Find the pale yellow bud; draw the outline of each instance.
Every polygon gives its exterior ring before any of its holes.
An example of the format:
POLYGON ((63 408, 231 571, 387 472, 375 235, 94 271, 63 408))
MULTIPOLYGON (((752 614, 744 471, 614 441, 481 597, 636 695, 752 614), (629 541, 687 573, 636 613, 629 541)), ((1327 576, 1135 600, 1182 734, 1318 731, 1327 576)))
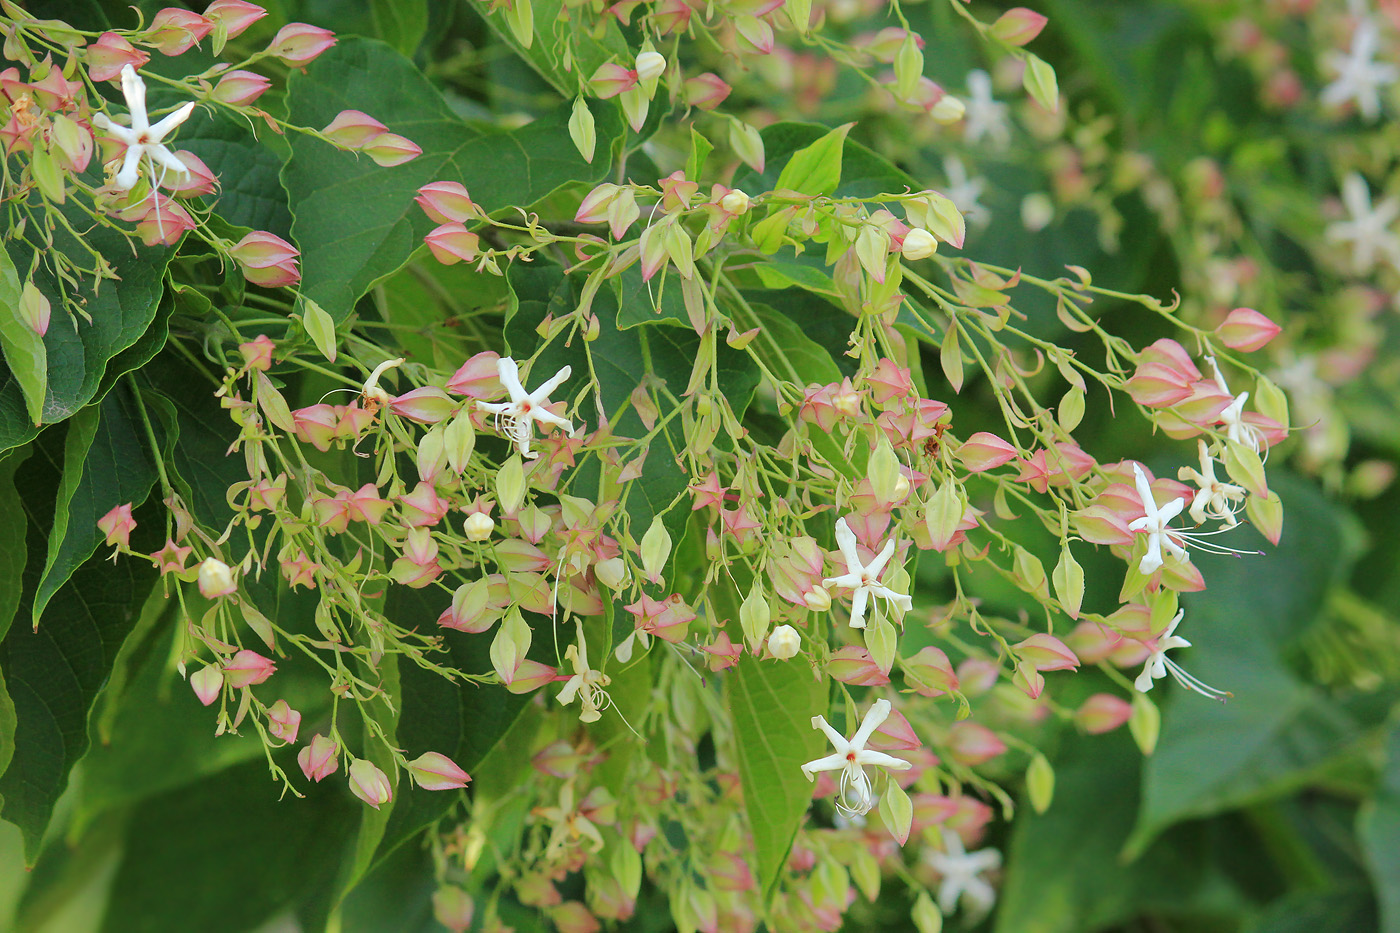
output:
POLYGON ((966 111, 964 103, 958 98, 951 95, 946 95, 930 110, 930 115, 935 122, 946 125, 957 123, 963 119, 966 111))
POLYGON ((770 654, 775 658, 781 660, 789 660, 797 654, 801 646, 801 640, 799 634, 792 626, 785 624, 775 628, 769 636, 767 643, 770 654))
POLYGON ((911 261, 921 260, 933 255, 937 249, 937 239, 928 231, 922 228, 914 227, 905 236, 901 251, 904 259, 911 261))
POLYGON ((813 611, 822 612, 829 610, 831 605, 831 598, 829 592, 823 587, 817 586, 803 594, 802 599, 806 606, 813 611))
POLYGON ((627 576, 625 561, 620 556, 598 562, 595 566, 595 574, 598 580, 611 589, 618 590, 625 581, 627 576))
POLYGON ((491 517, 481 512, 475 512, 468 516, 464 523, 464 534, 469 541, 478 542, 484 542, 490 538, 495 528, 495 522, 491 517))
POLYGON ((640 80, 647 81, 658 79, 664 74, 667 66, 666 58, 656 51, 644 51, 637 56, 635 63, 635 70, 640 80))
POLYGON ((738 216, 748 212, 750 205, 750 197, 740 189, 733 189, 723 196, 719 203, 722 210, 731 215, 738 216))

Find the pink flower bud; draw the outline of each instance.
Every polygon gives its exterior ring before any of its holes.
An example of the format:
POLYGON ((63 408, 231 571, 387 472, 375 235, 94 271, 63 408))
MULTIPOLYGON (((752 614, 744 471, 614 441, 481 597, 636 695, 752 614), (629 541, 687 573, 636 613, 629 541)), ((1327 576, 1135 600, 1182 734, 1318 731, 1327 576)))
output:
POLYGON ((434 386, 428 386, 413 390, 390 400, 390 408, 398 416, 420 424, 435 424, 455 414, 461 404, 452 399, 441 389, 434 386))
POLYGON ((105 534, 105 544, 125 547, 129 547, 129 534, 137 526, 132 516, 132 506, 129 502, 115 507, 98 520, 97 527, 105 534))
POLYGON ((568 679, 560 676, 555 668, 529 659, 522 659, 518 665, 510 680, 504 683, 508 691, 517 695, 529 694, 551 682, 568 679))
POLYGON ((243 649, 236 653, 232 659, 224 665, 225 678, 231 687, 242 688, 263 683, 275 672, 276 668, 271 660, 251 650, 243 649))
POLYGON ((927 646, 911 657, 904 660, 902 666, 911 687, 922 696, 937 697, 958 690, 959 680, 945 652, 935 647, 927 646))
POLYGON ((228 38, 234 38, 241 34, 255 22, 267 15, 267 10, 243 0, 215 0, 204 10, 204 16, 217 24, 222 23, 228 38))
POLYGON ((1134 401, 1151 408, 1161 408, 1175 405, 1192 395, 1191 385, 1182 373, 1160 362, 1146 362, 1139 366, 1133 375, 1124 386, 1134 401))
POLYGON ((639 78, 635 71, 614 63, 609 63, 600 66, 589 81, 595 95, 601 99, 609 99, 633 88, 638 84, 639 78))
POLYGON ((1229 313, 1224 320, 1216 329, 1216 333, 1227 347, 1244 352, 1253 352, 1260 349, 1273 339, 1281 330, 1280 326, 1257 311, 1247 308, 1236 308, 1229 313))
POLYGON ((902 712, 896 709, 892 709, 885 721, 871 737, 871 746, 883 750, 910 750, 920 748, 923 744, 902 712))
POLYGON ((1090 543, 1106 545, 1131 545, 1134 536, 1127 526, 1129 520, 1105 505, 1095 504, 1070 514, 1075 532, 1090 543))
POLYGON ((187 167, 187 173, 183 176, 175 176, 166 186, 171 192, 183 197, 207 195, 214 192, 219 184, 217 178, 201 159, 187 150, 178 150, 175 156, 187 167))
POLYGON ((470 776, 446 756, 436 752, 427 752, 407 764, 407 768, 412 779, 425 790, 450 790, 464 787, 471 780, 470 776))
POLYGON ((1132 708, 1130 703, 1116 696, 1105 693, 1098 693, 1089 697, 1074 714, 1075 723, 1091 734, 1101 734, 1112 731, 1125 723, 1130 717, 1132 708))
POLYGON ((206 707, 212 704, 220 695, 224 681, 224 674, 217 665, 208 664, 190 676, 190 685, 199 701, 206 707))
POLYGON ((248 369, 266 372, 272 364, 275 345, 269 337, 264 334, 256 337, 251 341, 239 345, 239 350, 248 369))
POLYGON ((389 130, 386 126, 374 118, 358 110, 343 110, 321 132, 339 147, 350 150, 356 150, 362 148, 372 140, 389 130))
MULTIPOLYGON (((602 925, 588 910, 583 903, 576 901, 568 901, 552 909, 549 915, 559 933, 598 933, 602 925)), ((704 929, 703 925, 697 925, 697 929, 704 929)), ((712 927, 709 933, 715 933, 712 927)))
POLYGON ((165 8, 155 14, 148 28, 147 41, 167 56, 176 56, 185 52, 208 34, 215 26, 214 22, 201 15, 179 8, 165 8))
POLYGON ((229 251, 229 255, 238 263, 248 282, 265 287, 279 287, 294 284, 301 279, 297 261, 299 252, 289 243, 273 234, 263 231, 255 231, 246 235, 229 251))
POLYGON ((338 744, 333 740, 317 733, 307 746, 297 756, 298 763, 307 779, 319 782, 335 772, 338 768, 338 744))
POLYGON ((1191 383, 1199 380, 1203 377, 1192 360, 1190 355, 1180 343, 1169 338, 1161 338, 1142 350, 1139 355, 1139 363, 1155 362, 1163 364, 1178 374, 1182 382, 1191 383))
POLYGON ((977 432, 960 445, 954 453, 965 468, 972 472, 981 472, 1003 465, 1017 456, 1017 450, 1007 442, 993 434, 986 432, 977 432))
POLYGON ((774 48, 774 34, 772 26, 767 21, 752 15, 738 15, 731 20, 737 34, 742 41, 738 43, 740 50, 756 52, 761 55, 771 54, 774 48))
POLYGON ((419 482, 412 492, 397 497, 405 525, 411 527, 429 527, 438 523, 446 514, 450 506, 450 502, 438 496, 435 488, 431 484, 419 482))
POLYGON ((464 933, 471 926, 474 913, 474 903, 469 894, 460 887, 446 886, 437 889, 432 896, 434 918, 452 933, 464 933))
POLYGON ((957 674, 962 693, 970 697, 983 694, 991 690, 996 684, 1000 676, 1000 670, 996 662, 978 658, 967 658, 958 665, 957 674))
MULTIPOLYGON (((187 231, 194 229, 195 222, 191 215, 180 205, 163 195, 156 195, 155 205, 150 207, 137 224, 135 232, 146 246, 163 245, 175 245, 187 231)), ((141 205, 148 205, 150 199, 143 199, 141 205)))
POLYGON ((332 32, 303 23, 293 22, 283 27, 276 35, 268 47, 267 52, 280 60, 289 67, 300 67, 309 63, 336 44, 336 38, 332 32))
POLYGON ((381 167, 393 167, 409 162, 423 153, 421 147, 401 135, 386 132, 374 137, 361 150, 381 167))
POLYGON ((1084 664, 1097 664, 1109 658, 1122 641, 1122 636, 1103 625, 1082 620, 1067 637, 1067 643, 1084 664))
POLYGON ((267 709, 269 724, 269 732, 275 737, 290 745, 295 742, 302 718, 301 713, 290 708, 289 704, 282 698, 267 709))
POLYGON ((470 262, 476 259, 479 254, 479 238, 477 234, 467 230, 463 223, 453 222, 439 226, 425 236, 424 240, 434 257, 443 264, 450 265, 462 261, 470 262))
POLYGON ((135 70, 143 67, 150 59, 149 54, 134 47, 124 38, 114 32, 105 32, 85 50, 91 79, 95 82, 109 81, 119 77, 122 68, 129 63, 135 70))
POLYGON ((449 380, 446 385, 448 391, 474 399, 484 399, 499 395, 502 390, 498 376, 498 365, 499 355, 494 351, 482 351, 466 361, 449 380))
POLYGON ((610 208, 621 189, 617 185, 610 183, 602 183, 596 187, 584 197, 574 218, 575 223, 602 223, 608 221, 610 208))
POLYGON ((198 586, 201 593, 206 599, 213 599, 232 594, 238 590, 231 569, 225 562, 213 557, 208 557, 200 565, 198 571, 198 586))
POLYGON ((990 27, 990 35, 1012 46, 1024 46, 1037 37, 1048 21, 1044 15, 1023 7, 1017 7, 1004 12, 990 27))
POLYGON ((863 686, 877 686, 889 683, 889 677, 874 661, 866 649, 852 646, 848 646, 833 652, 826 666, 827 673, 835 679, 845 683, 863 686))
POLYGON ((377 810, 381 804, 391 801, 393 797, 393 788, 388 778, 382 770, 366 759, 353 759, 349 771, 349 786, 354 795, 377 810))
POLYGON ((970 767, 982 764, 1004 753, 1007 749, 1005 743, 990 730, 980 724, 964 720, 953 724, 949 731, 948 742, 951 757, 960 764, 970 767))
POLYGON ((652 23, 657 29, 660 35, 667 35, 673 32, 680 32, 686 29, 690 21, 693 11, 688 0, 657 0, 653 7, 651 17, 652 23))
POLYGON ((211 94, 214 99, 233 106, 243 106, 251 104, 272 86, 270 80, 259 74, 244 70, 236 70, 225 73, 214 87, 211 94))
POLYGON ((1039 671, 1047 671, 1075 669, 1079 666, 1079 659, 1063 642, 1051 635, 1044 633, 1037 633, 1013 646, 1018 657, 1031 664, 1039 671))
POLYGON ((1012 678, 1012 684, 1033 700, 1039 699, 1044 689, 1045 683, 1043 675, 1028 661, 1021 661, 1016 663, 1012 678))
POLYGON ((338 417, 334 407, 328 404, 322 403, 292 411, 294 433, 301 442, 311 444, 322 452, 328 451, 335 436, 338 417))
POLYGON ((731 86, 718 76, 710 71, 685 80, 683 87, 683 96, 686 104, 704 111, 712 111, 725 101, 732 91, 731 86))
POLYGON ((429 218, 438 223, 460 223, 484 216, 482 210, 473 202, 464 186, 457 182, 447 181, 436 181, 421 187, 415 200, 422 208, 429 218))

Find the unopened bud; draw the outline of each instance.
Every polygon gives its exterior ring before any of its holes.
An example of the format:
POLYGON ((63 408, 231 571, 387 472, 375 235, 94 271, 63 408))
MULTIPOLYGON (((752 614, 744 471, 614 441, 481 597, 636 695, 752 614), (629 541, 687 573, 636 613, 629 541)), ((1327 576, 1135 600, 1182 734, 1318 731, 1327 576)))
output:
POLYGON ((522 461, 516 454, 506 461, 497 472, 496 483, 497 497, 502 513, 507 516, 513 515, 523 503, 526 489, 522 461))
POLYGON ((915 227, 905 235, 901 250, 903 258, 910 261, 915 261, 927 258, 935 253, 937 249, 938 241, 933 235, 923 228, 915 227))
POLYGON ((597 579, 612 590, 619 590, 626 579, 626 563, 620 556, 597 562, 594 569, 597 579))
POLYGON ((217 665, 209 664, 190 676, 190 686, 203 706, 210 706, 221 692, 224 681, 223 671, 217 665))
POLYGON ((643 574, 654 582, 658 580, 672 550, 672 540, 661 516, 657 515, 652 521, 640 544, 643 574))
POLYGON ((742 631, 752 650, 757 651, 768 632, 771 616, 771 609, 759 585, 756 583, 740 607, 739 614, 742 631))
POLYGON ((230 566, 212 556, 201 563, 198 572, 198 586, 201 593, 205 598, 212 599, 229 595, 237 591, 230 566))
POLYGON ((381 804, 391 801, 393 796, 393 788, 383 771, 366 759, 354 759, 349 770, 349 786, 354 795, 377 810, 381 804))
POLYGON ((810 609, 817 612, 823 612, 829 610, 832 602, 830 594, 823 586, 816 586, 801 595, 805 605, 810 609))
POLYGON ((475 512, 467 517, 464 523, 464 535, 469 541, 478 542, 484 542, 490 538, 495 528, 495 522, 491 517, 481 512, 475 512))
POLYGON ((929 111, 930 117, 939 124, 948 125, 958 123, 964 118, 966 110, 965 105, 961 99, 949 94, 944 94, 929 111))
POLYGON ((722 197, 719 203, 722 210, 731 215, 736 216, 742 215, 748 211, 750 206, 750 197, 740 189, 732 189, 722 197))
POLYGON ((667 67, 666 57, 655 51, 644 51, 637 56, 635 63, 635 70, 639 79, 643 81, 650 81, 658 79, 664 74, 667 67))
POLYGON ((801 640, 797 631, 790 625, 785 624, 776 627, 768 637, 767 643, 770 654, 778 660, 789 660, 799 652, 801 645, 801 640))

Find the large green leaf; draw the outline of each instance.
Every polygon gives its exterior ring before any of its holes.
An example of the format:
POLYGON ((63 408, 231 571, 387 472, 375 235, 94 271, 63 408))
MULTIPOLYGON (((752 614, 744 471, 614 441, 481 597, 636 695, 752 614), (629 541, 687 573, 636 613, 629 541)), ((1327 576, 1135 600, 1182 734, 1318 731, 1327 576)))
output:
MULTIPOLYGON (((1 814, 22 829, 29 858, 33 859, 57 799, 66 786, 70 770, 89 746, 87 716, 155 579, 155 568, 141 559, 127 559, 114 563, 99 559, 87 561, 51 599, 45 622, 37 631, 26 625, 13 626, 0 644, 0 665, 16 709, 15 752, 9 768, 0 780, 1 814)), ((15 475, 29 518, 23 592, 19 612, 27 620, 42 571, 56 478, 61 473, 58 436, 45 441, 15 475)), ((150 515, 142 515, 131 542, 137 551, 157 549, 158 530, 150 515)))
POLYGON ((1391 728, 1386 745, 1386 759, 1377 791, 1364 807, 1358 819, 1358 837, 1374 883, 1381 916, 1380 930, 1384 933, 1397 933, 1400 929, 1400 722, 1391 728))
POLYGON ((0 354, 23 395, 27 417, 36 425, 42 422, 44 401, 47 393, 48 371, 47 351, 43 339, 24 318, 21 312, 22 287, 8 251, 0 249, 0 354))
POLYGON ((381 38, 404 55, 412 56, 423 38, 428 26, 428 13, 426 0, 371 0, 371 10, 375 26, 381 38))
POLYGON ((292 219, 279 176, 284 162, 277 153, 256 138, 248 125, 227 116, 197 110, 180 130, 179 146, 198 155, 219 179, 219 193, 212 199, 217 216, 235 226, 268 231, 284 238, 290 236, 292 219))
MULTIPOLYGON (((475 201, 488 211, 536 202, 564 184, 598 182, 606 176, 609 161, 601 151, 590 166, 578 155, 567 133, 568 105, 513 131, 500 132, 477 129, 458 118, 441 95, 409 61, 381 42, 347 38, 290 81, 289 103, 292 122, 323 127, 345 108, 368 111, 420 146, 424 153, 409 163, 388 169, 309 138, 292 139, 293 155, 282 175, 294 216, 293 235, 302 253, 302 291, 339 320, 347 316, 360 296, 407 261, 434 225, 413 200, 418 188, 433 180, 453 180, 465 185, 475 201)), ((611 139, 619 135, 619 122, 605 110, 598 117, 600 138, 611 139)))
POLYGON ((140 403, 125 386, 107 395, 99 405, 89 407, 74 417, 67 437, 63 468, 43 575, 33 600, 32 619, 36 626, 51 598, 81 564, 90 557, 104 537, 96 522, 113 508, 126 502, 139 507, 145 500, 157 478, 156 466, 138 407, 140 403))
MULTIPOLYGON (((97 396, 109 359, 138 342, 154 320, 162 292, 162 275, 171 250, 133 247, 125 237, 105 227, 96 227, 84 237, 89 245, 107 258, 118 278, 102 282, 95 294, 88 281, 74 296, 83 305, 91 321, 71 318, 50 273, 41 265, 33 280, 52 304, 52 321, 43 340, 47 356, 48 384, 41 414, 42 423, 56 423, 73 415, 97 396)), ((16 446, 38 434, 33 421, 27 415, 19 385, 8 368, 0 364, 0 451, 16 446)), ((16 268, 28 269, 33 253, 26 244, 12 241, 6 245, 16 268)), ((57 248, 75 256, 83 264, 90 263, 90 257, 65 234, 55 234, 57 248)), ((90 224, 75 216, 74 223, 85 228, 90 224)))
MULTIPOLYGON (((884 193, 898 193, 923 187, 910 176, 883 157, 860 143, 847 138, 839 151, 839 184, 834 186, 836 195, 843 197, 871 197, 884 193)), ((816 124, 781 122, 765 127, 762 133, 766 155, 764 172, 745 171, 736 176, 734 186, 753 195, 776 188, 786 166, 801 151, 825 139, 831 139, 830 128, 816 124)), ((832 187, 823 178, 821 188, 828 193, 832 187)))
POLYGON ((1342 538, 1342 516, 1306 484, 1276 470, 1269 483, 1285 502, 1288 526, 1280 546, 1272 549, 1253 529, 1239 529, 1231 545, 1247 548, 1259 545, 1267 554, 1243 559, 1196 557, 1209 588, 1183 600, 1186 615, 1178 633, 1190 639, 1195 649, 1176 660, 1202 680, 1236 695, 1224 705, 1181 691, 1165 706, 1160 742, 1144 770, 1143 805, 1128 850, 1138 854, 1159 831, 1180 820, 1208 815, 1294 790, 1316 777, 1318 771, 1357 737, 1359 727, 1347 711, 1288 669, 1283 659, 1289 641, 1315 620, 1325 595, 1349 560, 1342 538))
POLYGON ((155 390, 143 394, 154 415, 158 415, 177 439, 168 466, 173 467, 172 481, 181 488, 187 504, 199 520, 213 526, 224 526, 234 515, 226 497, 228 486, 247 479, 246 466, 241 456, 229 454, 229 447, 238 431, 214 395, 218 385, 209 376, 173 354, 167 354, 160 363, 145 370, 155 390))
POLYGON ((801 764, 820 756, 825 739, 811 724, 812 717, 826 713, 826 692, 803 665, 759 661, 745 655, 726 680, 741 784, 753 841, 757 882, 767 897, 786 863, 791 844, 811 804, 812 786, 801 770, 801 764))
POLYGON ((27 528, 20 491, 15 484, 15 475, 32 452, 32 448, 27 447, 14 450, 0 457, 0 640, 7 633, 19 606, 23 592, 22 577, 27 561, 27 528))

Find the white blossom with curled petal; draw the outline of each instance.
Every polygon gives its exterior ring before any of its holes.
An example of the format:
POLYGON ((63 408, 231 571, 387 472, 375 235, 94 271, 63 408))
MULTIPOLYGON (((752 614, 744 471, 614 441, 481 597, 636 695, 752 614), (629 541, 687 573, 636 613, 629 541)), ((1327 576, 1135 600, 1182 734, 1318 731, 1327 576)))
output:
POLYGON ((572 662, 574 673, 557 696, 558 703, 569 706, 577 697, 581 705, 580 722, 587 723, 596 722, 611 701, 605 689, 610 683, 610 678, 601 672, 590 668, 581 621, 578 625, 577 642, 567 648, 565 657, 572 662))
POLYGON ((1134 688, 1143 694, 1151 690, 1154 682, 1170 673, 1175 680, 1185 688, 1213 699, 1224 700, 1232 696, 1229 692, 1211 687, 1185 671, 1180 665, 1166 656, 1166 652, 1178 648, 1190 647, 1190 642, 1174 633, 1184 616, 1184 610, 1179 610, 1161 636, 1148 642, 1151 651, 1142 671, 1134 681, 1134 688))
POLYGON ((1185 503, 1181 498, 1174 498, 1164 506, 1158 507, 1147 479, 1141 467, 1133 462, 1136 487, 1145 512, 1144 517, 1135 520, 1128 525, 1129 530, 1146 533, 1148 537, 1147 551, 1139 565, 1140 573, 1151 574, 1163 565, 1162 549, 1183 560, 1189 559, 1186 551, 1173 538, 1173 530, 1168 527, 1169 521, 1181 512, 1185 503))
POLYGON ((1371 122, 1379 117, 1381 108, 1380 89, 1400 79, 1400 71, 1392 64, 1373 61, 1380 44, 1379 28, 1368 18, 1363 18, 1353 34, 1349 54, 1333 51, 1324 55, 1324 63, 1337 74, 1337 78, 1321 91, 1320 100, 1334 107, 1353 100, 1363 118, 1371 122))
POLYGON ((1219 481, 1214 474, 1215 460, 1210 454, 1205 439, 1197 441, 1201 468, 1199 472, 1188 467, 1181 467, 1178 473, 1179 479, 1194 482, 1198 488, 1188 512, 1197 526, 1209 519, 1217 519, 1232 527, 1238 523, 1235 514, 1239 507, 1233 503, 1242 502, 1247 492, 1240 486, 1219 481))
POLYGON ((877 580, 896 548, 895 539, 890 539, 868 565, 863 563, 858 552, 856 536, 851 530, 845 519, 836 520, 835 536, 847 567, 847 572, 839 576, 824 579, 822 584, 852 590, 851 628, 865 628, 865 613, 872 596, 886 599, 907 612, 913 607, 910 595, 897 593, 877 580))
POLYGON ((131 65, 127 63, 120 72, 122 90, 130 115, 130 126, 123 126, 114 122, 104 114, 99 113, 93 119, 94 124, 127 145, 122 165, 115 178, 116 188, 129 191, 138 181, 143 155, 150 166, 152 192, 156 188, 155 165, 160 164, 163 173, 168 170, 184 176, 189 174, 187 166, 171 152, 164 142, 165 137, 186 120, 194 108, 194 102, 188 102, 166 116, 153 126, 149 123, 146 106, 146 85, 131 65))
MULTIPOLYGON (((1219 414, 1220 423, 1225 427, 1227 439, 1249 447, 1257 453, 1263 443, 1263 436, 1259 429, 1245 421, 1243 415, 1244 406, 1249 397, 1249 392, 1244 392, 1232 398, 1232 402, 1219 414)), ((1213 371, 1216 382, 1225 394, 1231 394, 1227 384, 1213 356, 1205 357, 1213 371)))
POLYGON ((946 915, 954 911, 961 899, 971 917, 981 917, 989 911, 995 900, 995 890, 982 874, 999 868, 1002 860, 999 850, 989 848, 967 853, 957 832, 945 829, 942 833, 945 851, 930 850, 924 856, 924 861, 940 873, 942 880, 939 884, 937 898, 940 911, 946 915))
POLYGON ((882 697, 870 707, 856 732, 849 741, 833 728, 823 716, 814 716, 811 721, 813 727, 822 731, 835 748, 833 754, 802 764, 802 770, 809 780, 814 780, 816 772, 841 770, 836 801, 837 808, 848 817, 864 815, 874 807, 875 799, 870 779, 862 767, 868 765, 906 771, 912 763, 881 752, 867 749, 865 745, 875 731, 889 716, 892 704, 882 697))
POLYGON ((533 460, 538 458, 538 453, 531 451, 529 446, 534 434, 534 426, 537 422, 557 426, 571 434, 575 431, 572 422, 554 414, 548 409, 551 404, 548 396, 571 376, 571 367, 566 365, 532 393, 526 391, 520 381, 518 365, 511 357, 501 357, 497 364, 498 378, 509 394, 510 401, 502 403, 477 402, 479 408, 495 416, 497 428, 516 445, 523 458, 533 460))

